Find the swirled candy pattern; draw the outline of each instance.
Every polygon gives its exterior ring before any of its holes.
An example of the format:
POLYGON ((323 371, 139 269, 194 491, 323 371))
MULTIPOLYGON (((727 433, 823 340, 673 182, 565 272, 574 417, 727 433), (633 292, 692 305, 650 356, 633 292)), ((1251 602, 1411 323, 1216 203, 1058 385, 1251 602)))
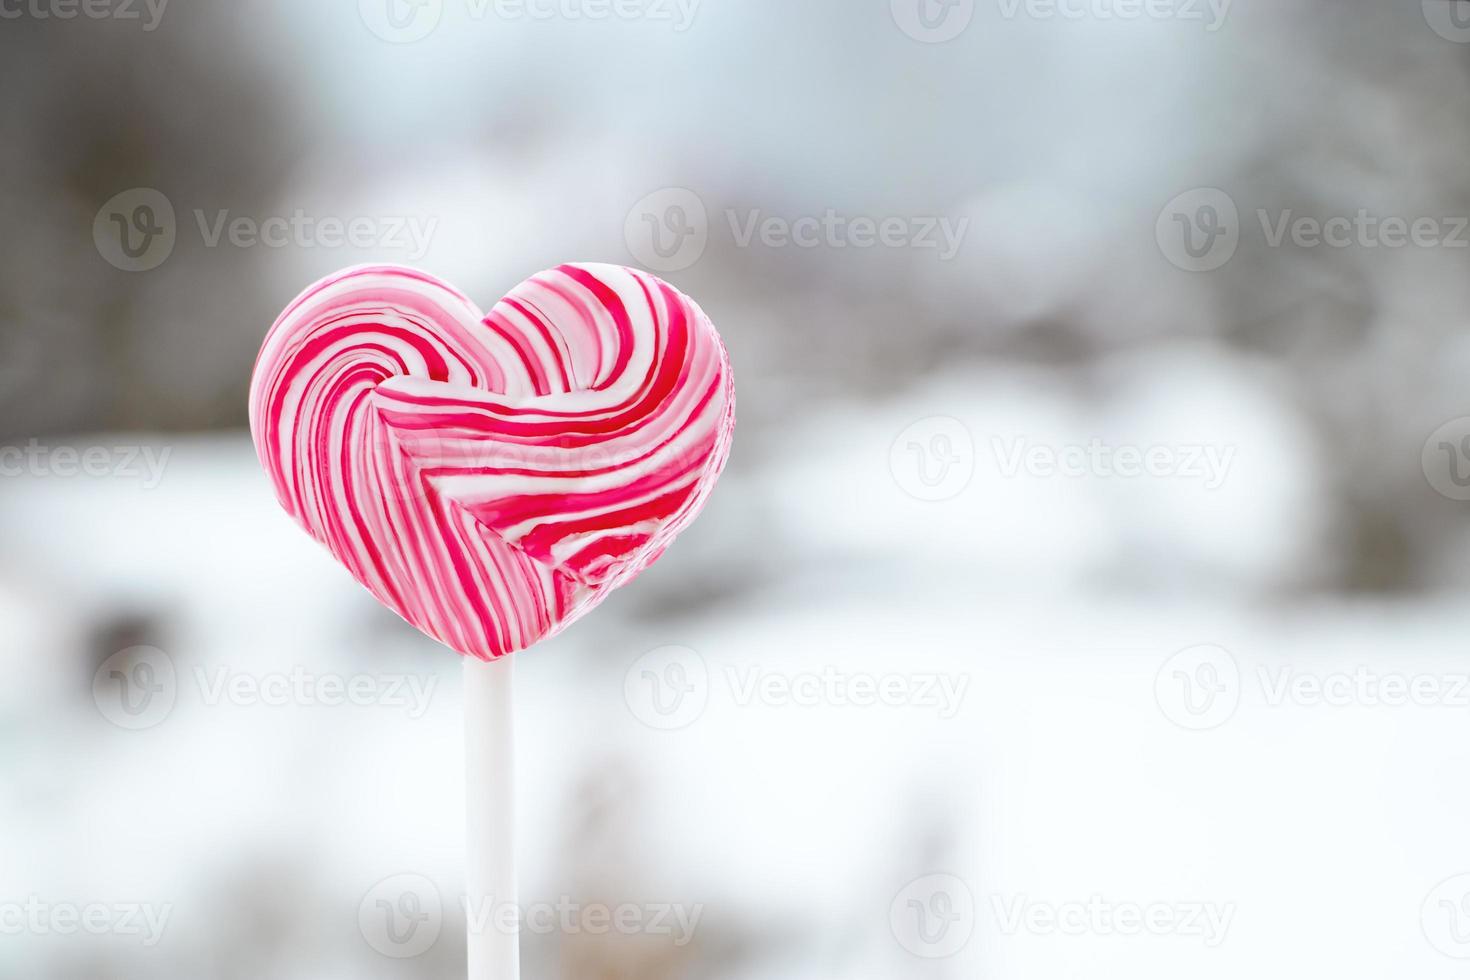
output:
POLYGON ((249 419, 256 450, 283 507, 384 604, 428 635, 468 656, 489 660, 523 649, 568 625, 652 563, 702 507, 727 459, 734 428, 734 386, 727 353, 711 322, 691 299, 648 273, 611 265, 569 264, 532 276, 483 315, 467 297, 424 272, 393 266, 357 267, 308 287, 281 315, 265 339, 252 378, 249 419))

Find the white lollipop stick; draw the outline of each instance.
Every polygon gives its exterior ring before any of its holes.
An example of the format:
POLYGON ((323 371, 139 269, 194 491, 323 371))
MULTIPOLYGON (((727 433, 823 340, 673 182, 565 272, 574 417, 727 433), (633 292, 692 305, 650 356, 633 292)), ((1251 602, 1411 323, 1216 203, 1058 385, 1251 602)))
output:
POLYGON ((467 875, 466 902, 469 980, 519 980, 519 916, 509 922, 501 910, 518 909, 514 841, 514 769, 513 656, 504 656, 489 663, 464 657, 467 781, 467 875))

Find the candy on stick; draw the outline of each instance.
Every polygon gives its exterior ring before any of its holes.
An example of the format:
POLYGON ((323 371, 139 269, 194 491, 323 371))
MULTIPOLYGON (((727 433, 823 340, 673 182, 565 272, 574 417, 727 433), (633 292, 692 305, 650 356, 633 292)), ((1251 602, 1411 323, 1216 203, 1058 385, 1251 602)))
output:
MULTIPOLYGON (((611 265, 569 264, 538 274, 516 287, 486 315, 458 291, 419 271, 391 266, 359 267, 333 275, 308 288, 283 313, 267 335, 251 379, 250 418, 255 447, 282 506, 379 600, 428 635, 465 655, 470 822, 468 899, 513 902, 511 654, 562 630, 652 563, 701 508, 727 458, 734 429, 734 388, 728 357, 712 324, 692 300, 650 274, 611 265)), ((516 937, 490 932, 469 937, 471 979, 517 977, 516 937)))

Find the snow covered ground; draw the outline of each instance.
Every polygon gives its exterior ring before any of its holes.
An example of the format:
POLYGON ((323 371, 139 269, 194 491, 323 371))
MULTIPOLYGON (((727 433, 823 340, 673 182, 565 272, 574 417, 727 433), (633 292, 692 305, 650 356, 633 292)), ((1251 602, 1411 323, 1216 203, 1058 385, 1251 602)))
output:
MULTIPOLYGON (((527 976, 797 978, 1330 975, 1458 976, 1469 950, 1470 847, 1463 842, 1470 687, 1462 602, 1277 600, 1325 544, 1312 463, 1261 373, 1243 368, 1191 374, 1187 361, 1136 366, 1135 395, 1101 416, 1036 383, 960 377, 923 398, 811 421, 765 466, 735 465, 704 515, 658 567, 584 623, 518 660, 523 900, 557 919, 525 937, 527 976), (1223 482, 1180 474, 1133 479, 1095 469, 1069 476, 1011 456, 1016 439, 1063 451, 1096 435, 1111 445, 1183 445, 1150 401, 1153 377, 1192 394, 1191 439, 1234 452, 1223 482), (911 443, 937 454, 925 479, 903 468, 911 443), (974 473, 945 485, 942 459, 974 473), (959 429, 931 421, 940 404, 959 429), (597 918, 623 907, 623 927, 597 918)), ((245 436, 70 439, 77 448, 151 446, 161 477, 28 475, 0 482, 0 658, 10 682, 0 688, 0 833, 12 842, 0 882, 0 975, 35 977, 454 977, 463 967, 461 673, 455 658, 381 610, 276 508, 245 436)))

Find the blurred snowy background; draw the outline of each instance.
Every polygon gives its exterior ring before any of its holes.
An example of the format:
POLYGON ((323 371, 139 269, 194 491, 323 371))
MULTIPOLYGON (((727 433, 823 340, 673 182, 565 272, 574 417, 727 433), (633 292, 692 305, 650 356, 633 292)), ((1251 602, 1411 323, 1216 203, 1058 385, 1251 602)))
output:
POLYGON ((573 258, 645 265, 698 298, 722 331, 737 370, 741 426, 730 468, 702 518, 646 577, 519 664, 523 903, 559 913, 524 938, 528 978, 1237 977, 1253 973, 1457 977, 1470 957, 1468 585, 1470 581, 1470 3, 1279 0, 192 0, 0 0, 0 622, 0 978, 453 978, 463 971, 461 723, 456 659, 382 610, 277 510, 243 428, 252 357, 276 312, 314 278, 363 260, 429 268, 487 304, 531 272, 573 258))

